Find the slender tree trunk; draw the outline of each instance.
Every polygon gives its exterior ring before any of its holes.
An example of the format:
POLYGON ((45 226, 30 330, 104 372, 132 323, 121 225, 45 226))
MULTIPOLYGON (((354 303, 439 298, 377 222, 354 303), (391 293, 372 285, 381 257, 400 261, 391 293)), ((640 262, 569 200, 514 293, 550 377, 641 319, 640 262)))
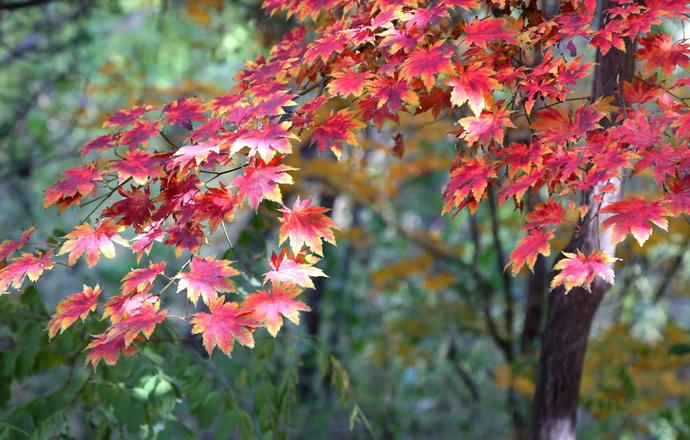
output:
MULTIPOLYGON (((531 356, 535 355, 538 349, 537 344, 541 329, 543 319, 544 299, 544 295, 547 290, 548 271, 546 258, 539 254, 536 261, 532 272, 527 275, 525 290, 525 303, 524 320, 522 330, 520 337, 520 346, 521 354, 531 356)), ((527 202, 528 209, 530 212, 539 201, 539 197, 535 192, 528 195, 527 202)))
MULTIPOLYGON (((589 331, 598 306, 610 286, 598 279, 593 283, 591 293, 581 288, 573 289, 567 296, 561 288, 549 293, 547 320, 544 334, 533 407, 531 438, 535 440, 566 440, 575 439, 575 429, 580 385, 589 331)), ((595 69, 592 94, 594 99, 604 96, 615 96, 618 105, 622 106, 622 81, 631 79, 634 72, 634 47, 631 41, 626 41, 626 53, 613 49, 605 56, 597 53, 597 65, 595 69)), ((599 232, 600 218, 599 209, 615 200, 618 194, 607 194, 600 203, 593 200, 600 190, 596 188, 586 194, 590 210, 567 246, 566 251, 580 250, 586 253, 598 248, 612 255, 616 248, 607 235, 599 232)), ((605 19, 606 11, 612 7, 611 0, 600 0, 600 28, 605 19)))

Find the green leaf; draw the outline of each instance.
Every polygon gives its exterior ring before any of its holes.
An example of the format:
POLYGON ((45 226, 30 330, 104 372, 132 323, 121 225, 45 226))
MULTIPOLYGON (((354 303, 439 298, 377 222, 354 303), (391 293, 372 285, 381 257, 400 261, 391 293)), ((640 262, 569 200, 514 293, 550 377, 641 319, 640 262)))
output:
POLYGON ((681 356, 685 355, 690 354, 690 344, 676 344, 670 347, 669 353, 670 355, 681 356))
POLYGON ((220 409, 222 402, 222 397, 219 391, 213 391, 208 395, 206 399, 200 407, 198 411, 198 418, 200 426, 205 429, 209 427, 216 418, 220 409))

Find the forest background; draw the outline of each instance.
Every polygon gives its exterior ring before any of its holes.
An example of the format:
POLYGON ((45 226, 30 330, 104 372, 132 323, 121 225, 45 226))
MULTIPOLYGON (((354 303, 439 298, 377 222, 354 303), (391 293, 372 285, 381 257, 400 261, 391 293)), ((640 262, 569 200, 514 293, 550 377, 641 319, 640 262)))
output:
MULTIPOLYGON (((123 255, 92 270, 80 264, 72 272, 53 272, 22 294, 0 297, 0 438, 52 438, 61 434, 78 438, 177 438, 184 436, 215 438, 514 438, 523 434, 528 424, 544 305, 529 303, 530 279, 547 283, 549 259, 539 256, 533 278, 505 273, 506 253, 518 242, 521 215, 510 203, 498 208, 483 206, 475 215, 441 216, 441 195, 453 157, 453 140, 445 135, 453 121, 425 122, 416 118, 392 130, 367 129, 360 140, 361 148, 339 160, 307 152, 290 160, 301 171, 285 200, 308 194, 330 209, 339 228, 337 247, 327 246, 321 266, 330 278, 318 278, 306 298, 313 312, 303 314, 301 326, 288 325, 275 340, 262 329, 255 350, 236 348, 231 359, 218 353, 209 359, 196 337, 176 338, 163 332, 135 357, 121 359, 116 367, 85 367, 84 341, 103 326, 94 318, 49 343, 45 327, 63 292, 79 291, 82 282, 117 290, 122 272, 135 264, 132 257, 123 255), (471 279, 476 272, 491 283, 480 290, 471 279)), ((16 9, 0 9, 0 226, 4 237, 33 224, 45 236, 69 229, 84 213, 43 208, 43 192, 64 169, 80 164, 77 148, 100 133, 103 121, 117 110, 139 104, 160 104, 190 96, 213 98, 229 88, 244 61, 265 53, 294 24, 282 17, 268 17, 255 2, 210 0, 56 0, 16 9)), ((688 369, 690 306, 687 246, 690 226, 683 218, 675 220, 668 234, 654 234, 643 249, 630 239, 617 252, 626 264, 618 267, 616 284, 606 296, 591 333, 581 390, 578 432, 584 438, 690 438, 690 373, 688 369)), ((250 211, 229 231, 240 261, 257 265, 266 260, 265 236, 275 233, 276 225, 250 211)), ((219 234, 216 244, 221 251, 226 239, 219 234)))

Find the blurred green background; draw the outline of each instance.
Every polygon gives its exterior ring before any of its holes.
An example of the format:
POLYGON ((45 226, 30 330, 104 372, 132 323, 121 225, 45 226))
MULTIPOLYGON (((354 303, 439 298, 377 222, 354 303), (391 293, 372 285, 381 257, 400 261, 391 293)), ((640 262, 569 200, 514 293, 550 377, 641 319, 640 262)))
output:
MULTIPOLYGON (((528 278, 504 276, 501 261, 519 238, 520 214, 509 204, 493 211, 484 207, 471 219, 466 212, 453 219, 441 216, 440 192, 446 181, 453 151, 442 123, 419 123, 418 119, 393 132, 366 131, 362 149, 342 161, 310 156, 292 159, 303 172, 286 199, 300 194, 318 197, 341 227, 337 247, 328 246, 322 268, 328 273, 307 296, 314 311, 304 315, 301 327, 288 324, 275 340, 264 331, 257 333, 255 350, 236 348, 231 359, 217 353, 209 360, 197 338, 167 324, 137 356, 121 359, 116 367, 85 368, 83 346, 105 326, 92 318, 49 343, 45 327, 57 301, 86 283, 100 283, 107 292, 117 289, 121 275, 136 262, 124 256, 90 270, 80 264, 72 271, 55 271, 21 295, 0 296, 0 438, 397 438, 402 439, 515 438, 528 421, 539 338, 526 324, 528 278), (405 152, 401 160, 387 153, 396 132, 404 134, 405 152), (510 355, 500 341, 510 342, 510 355)), ((42 237, 77 223, 84 213, 43 208, 42 192, 65 169, 81 162, 76 149, 101 132, 102 120, 118 109, 146 103, 157 104, 188 96, 213 97, 228 89, 244 61, 266 53, 293 23, 265 16, 253 0, 52 0, 33 7, 0 11, 0 226, 3 238, 16 238, 21 228, 36 224, 42 237)), ((618 254, 627 264, 619 266, 616 286, 607 295, 592 332, 581 396, 580 435, 584 438, 690 438, 690 297, 687 247, 690 225, 682 218, 664 234, 655 234, 643 250, 629 240, 618 254)), ((240 258, 263 273, 267 253, 263 237, 275 233, 275 225, 247 212, 241 228, 232 231, 240 258)), ((537 267, 545 281, 546 260, 537 267)))

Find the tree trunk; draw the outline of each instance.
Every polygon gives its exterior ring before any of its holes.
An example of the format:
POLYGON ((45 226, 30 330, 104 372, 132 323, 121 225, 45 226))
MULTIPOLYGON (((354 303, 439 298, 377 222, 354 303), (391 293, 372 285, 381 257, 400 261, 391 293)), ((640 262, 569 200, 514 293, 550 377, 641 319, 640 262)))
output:
MULTIPOLYGON (((597 309, 604 295, 610 286, 598 278, 592 285, 591 293, 581 288, 573 289, 567 296, 562 288, 557 289, 549 294, 549 304, 545 332, 542 338, 542 348, 533 407, 531 438, 535 440, 566 440, 575 439, 575 429, 580 385, 589 331, 597 309)), ((622 81, 632 79, 634 71, 634 47, 632 42, 626 40, 626 53, 613 49, 604 57, 598 52, 593 84, 593 99, 604 96, 615 96, 618 105, 622 107, 622 81)), ((607 194, 601 203, 593 201, 600 189, 596 188, 586 195, 590 210, 567 246, 566 251, 582 250, 586 254, 597 248, 609 254, 615 253, 615 247, 607 235, 598 231, 602 215, 598 216, 599 209, 615 200, 618 194, 607 194)), ((600 28, 605 19, 605 11, 612 7, 611 0, 601 0, 599 9, 600 28)), ((610 125, 612 121, 604 121, 603 126, 610 125)))

